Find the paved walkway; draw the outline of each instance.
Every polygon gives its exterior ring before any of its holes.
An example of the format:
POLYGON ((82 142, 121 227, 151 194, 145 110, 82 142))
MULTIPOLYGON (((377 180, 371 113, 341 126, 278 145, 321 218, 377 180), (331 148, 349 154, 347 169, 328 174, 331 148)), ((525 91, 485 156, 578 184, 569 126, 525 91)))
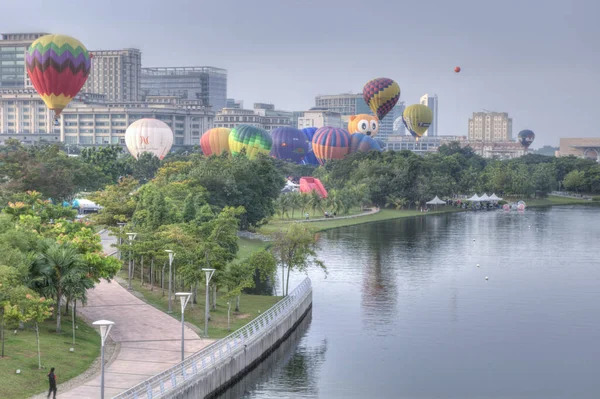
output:
MULTIPOLYGON (((109 398, 180 362, 181 358, 181 325, 180 321, 147 304, 133 295, 115 281, 108 282, 104 281, 88 292, 88 306, 77 308, 87 320, 107 319, 115 322, 109 337, 120 345, 120 349, 113 362, 105 368, 105 397, 109 398)), ((60 399, 96 398, 100 396, 100 374, 90 380, 68 391, 59 393, 60 399)), ((185 330, 185 353, 186 357, 209 345, 215 340, 202 339, 186 325, 185 330)), ((116 250, 110 247, 112 240, 104 233, 101 238, 106 252, 111 253, 116 250)))
POLYGON ((323 218, 310 219, 306 220, 307 219, 297 220, 300 222, 306 222, 306 223, 322 221, 331 221, 343 219, 347 219, 356 218, 360 217, 377 213, 380 211, 380 208, 371 208, 369 211, 358 214, 351 215, 345 216, 336 216, 331 218, 327 218, 323 217, 323 218))

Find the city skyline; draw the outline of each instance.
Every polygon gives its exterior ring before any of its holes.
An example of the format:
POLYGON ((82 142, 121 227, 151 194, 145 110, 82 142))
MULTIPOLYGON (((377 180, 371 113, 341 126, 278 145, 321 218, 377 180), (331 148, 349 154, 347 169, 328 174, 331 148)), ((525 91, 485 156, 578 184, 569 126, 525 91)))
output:
POLYGON ((408 105, 418 103, 422 93, 436 93, 440 99, 438 135, 467 135, 469 116, 484 109, 509 113, 514 122, 513 133, 528 128, 537 133, 534 147, 557 145, 560 137, 598 137, 593 115, 594 87, 600 87, 600 76, 596 67, 600 58, 595 38, 600 33, 593 20, 600 10, 600 4, 582 0, 568 3, 546 2, 543 9, 535 4, 507 0, 501 7, 473 1, 444 2, 436 0, 418 4, 386 4, 374 1, 369 7, 356 1, 282 2, 188 4, 181 2, 137 1, 92 3, 77 8, 62 0, 51 3, 33 0, 26 6, 22 3, 3 4, 0 23, 4 32, 29 32, 44 31, 71 35, 78 38, 91 50, 137 48, 141 50, 143 67, 206 65, 228 69, 228 97, 240 99, 247 103, 266 102, 278 104, 278 108, 293 111, 310 109, 316 95, 360 92, 368 79, 383 76, 397 80, 402 90, 401 100, 408 105), (344 22, 358 19, 365 21, 383 21, 373 33, 344 22), (197 17, 208 14, 228 16, 224 19, 197 17), (394 17, 386 24, 380 10, 394 17), (308 20, 315 29, 304 29, 302 23, 308 20), (32 19, 31 8, 44 17, 32 19), (300 21, 297 30, 288 26, 294 21, 300 21), (454 66, 462 66, 462 73, 453 73, 454 66), (495 18, 480 18, 491 13, 495 18))

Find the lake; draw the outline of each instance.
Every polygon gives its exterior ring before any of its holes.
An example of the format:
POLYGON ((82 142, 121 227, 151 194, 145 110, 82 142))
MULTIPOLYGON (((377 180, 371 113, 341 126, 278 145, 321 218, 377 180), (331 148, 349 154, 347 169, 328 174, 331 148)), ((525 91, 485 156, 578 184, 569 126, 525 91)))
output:
MULTIPOLYGON (((314 269, 309 272, 314 287, 312 316, 287 343, 275 353, 269 363, 244 378, 234 390, 223 394, 221 398, 281 399, 286 398, 475 398, 479 399, 560 398, 600 398, 600 208, 591 206, 563 206, 550 208, 529 209, 524 212, 471 212, 435 215, 348 227, 320 233, 320 257, 328 267, 329 277, 314 269)), ((299 273, 289 284, 293 287, 305 277, 299 273)))

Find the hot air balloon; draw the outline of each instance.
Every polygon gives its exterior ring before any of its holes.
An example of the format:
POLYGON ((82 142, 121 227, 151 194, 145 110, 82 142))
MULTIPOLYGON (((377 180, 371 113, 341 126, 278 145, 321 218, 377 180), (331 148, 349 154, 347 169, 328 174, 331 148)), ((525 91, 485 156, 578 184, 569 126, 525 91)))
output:
POLYGON ((147 152, 151 153, 162 160, 169 151, 173 143, 173 133, 170 127, 165 123, 159 120, 150 118, 144 118, 133 122, 127 129, 125 135, 125 139, 127 147, 131 154, 137 159, 142 153, 147 152))
POLYGON ((91 66, 90 55, 85 46, 77 40, 71 37, 63 35, 45 35, 34 41, 29 48, 25 56, 27 72, 34 87, 47 106, 58 116, 80 90, 88 78, 91 66))
POLYGON ((312 147, 315 155, 320 164, 323 165, 327 161, 333 159, 341 159, 348 154, 350 145, 350 134, 345 130, 340 128, 326 127, 322 127, 317 130, 314 135, 312 141, 312 147))
POLYGON ((459 73, 461 71, 461 67, 460 66, 456 66, 454 69, 455 74, 456 73, 459 73))
POLYGON ((207 156, 214 155, 212 154, 220 155, 224 152, 229 152, 229 135, 232 129, 226 128, 214 128, 205 132, 202 136, 200 140, 200 145, 202 149, 203 154, 207 156))
POLYGON ((535 135, 533 131, 526 129, 527 130, 523 130, 518 133, 518 140, 522 146, 526 149, 532 144, 535 138, 535 135))
POLYGON ((307 127, 300 130, 305 134, 306 138, 307 136, 308 144, 309 148, 307 153, 302 161, 302 164, 319 165, 319 163, 312 149, 312 139, 314 135, 318 128, 314 127, 307 127))
POLYGON ((291 127, 280 127, 271 131, 271 137, 273 141, 273 145, 270 154, 276 158, 284 160, 289 160, 295 163, 300 163, 309 150, 308 141, 306 135, 301 130, 291 127))
POLYGON ((350 116, 348 124, 348 132, 351 134, 360 133, 364 134, 368 136, 376 136, 379 131, 380 126, 378 118, 374 116, 366 114, 359 114, 350 116))
POLYGON ((371 137, 361 133, 355 133, 351 135, 350 148, 349 153, 360 152, 365 152, 374 150, 375 151, 382 151, 380 144, 376 140, 371 137))
POLYGON ((228 141, 229 141, 229 147, 232 155, 238 155, 244 148, 249 159, 254 159, 259 153, 268 154, 272 147, 272 138, 265 130, 251 125, 241 124, 231 130, 228 141))
POLYGON ((425 133, 432 122, 433 118, 433 112, 428 106, 420 104, 414 104, 406 107, 403 113, 403 122, 409 132, 418 140, 425 133))
POLYGON ((396 104, 400 96, 400 86, 394 81, 387 78, 379 78, 368 81, 363 89, 363 99, 377 117, 381 120, 388 114, 396 104))

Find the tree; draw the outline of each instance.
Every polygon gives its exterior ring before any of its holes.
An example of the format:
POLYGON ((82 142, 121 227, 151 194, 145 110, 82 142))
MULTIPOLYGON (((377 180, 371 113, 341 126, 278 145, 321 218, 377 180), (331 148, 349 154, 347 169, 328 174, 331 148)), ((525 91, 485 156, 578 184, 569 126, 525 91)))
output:
POLYGON ((121 177, 132 174, 131 166, 127 161, 128 157, 123 155, 123 147, 116 145, 111 145, 109 146, 83 148, 79 157, 83 162, 95 167, 103 173, 109 181, 114 184, 118 182, 121 177))
POLYGON ((128 222, 131 218, 136 208, 136 203, 133 195, 134 191, 138 186, 138 181, 132 178, 122 178, 117 185, 109 185, 103 190, 90 195, 89 199, 103 207, 98 214, 94 215, 93 219, 96 223, 101 225, 116 226, 118 222, 128 222))
POLYGON ((42 369, 39 333, 39 324, 50 317, 52 314, 52 301, 43 297, 39 297, 34 294, 28 293, 19 304, 12 305, 5 305, 5 312, 8 319, 15 322, 21 322, 26 323, 32 321, 34 324, 34 329, 36 333, 36 338, 38 362, 38 369, 42 369))
POLYGON ((225 280, 228 291, 227 296, 229 298, 236 297, 235 311, 240 312, 240 298, 242 291, 246 288, 254 288, 256 284, 254 276, 257 272, 261 281, 274 280, 277 265, 276 260, 270 252, 263 249, 259 251, 252 253, 248 259, 244 261, 231 264, 225 276, 225 280))
POLYGON ((132 173, 133 178, 143 183, 147 182, 153 179, 160 166, 160 160, 153 154, 148 152, 144 152, 139 156, 137 160, 133 157, 129 158, 129 163, 132 173))
POLYGON ((563 185, 568 189, 578 192, 584 188, 585 184, 585 172, 578 170, 573 170, 566 175, 563 181, 563 185))
POLYGON ((282 267, 282 291, 284 296, 288 295, 290 271, 295 270, 305 272, 311 264, 320 267, 327 273, 326 267, 322 261, 318 259, 316 254, 317 242, 314 232, 302 223, 292 223, 286 231, 280 231, 275 234, 275 240, 272 248, 272 252, 276 260, 282 267), (285 268, 287 268, 287 279, 285 276, 285 268))

